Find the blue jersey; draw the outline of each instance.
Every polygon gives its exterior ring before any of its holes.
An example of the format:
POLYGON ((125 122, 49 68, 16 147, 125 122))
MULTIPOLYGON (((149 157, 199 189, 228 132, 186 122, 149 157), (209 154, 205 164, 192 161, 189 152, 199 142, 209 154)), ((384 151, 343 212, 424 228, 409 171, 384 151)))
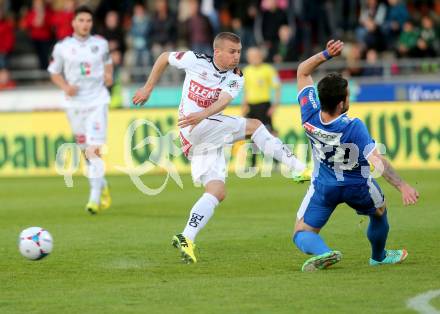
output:
POLYGON ((311 143, 313 153, 314 167, 313 178, 318 182, 325 185, 343 186, 365 184, 370 174, 369 165, 367 158, 375 147, 375 142, 371 137, 364 123, 357 118, 351 119, 344 113, 332 121, 324 123, 321 119, 320 103, 315 90, 314 86, 307 86, 298 93, 298 101, 301 107, 301 112, 302 124, 311 143))

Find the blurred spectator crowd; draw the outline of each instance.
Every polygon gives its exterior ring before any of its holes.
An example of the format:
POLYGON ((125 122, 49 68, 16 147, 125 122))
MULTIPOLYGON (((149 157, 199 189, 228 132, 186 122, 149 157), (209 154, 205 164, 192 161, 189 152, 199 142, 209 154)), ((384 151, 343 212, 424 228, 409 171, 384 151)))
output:
MULTIPOLYGON (((250 46, 260 46, 266 53, 266 61, 277 64, 298 61, 322 49, 329 38, 344 39, 347 44, 345 56, 349 66, 346 74, 354 76, 372 76, 381 74, 381 67, 356 68, 356 61, 363 60, 374 65, 384 55, 394 58, 427 58, 440 56, 440 0, 246 0, 147 0, 143 1, 129 0, 0 0, 0 89, 11 88, 16 85, 9 77, 9 70, 14 68, 13 59, 21 55, 34 55, 35 67, 46 70, 54 42, 72 34, 71 22, 75 6, 86 4, 95 9, 95 33, 100 34, 108 40, 113 60, 117 71, 122 65, 135 69, 150 66, 156 57, 164 50, 189 49, 212 55, 211 43, 215 34, 221 31, 231 31, 241 36, 244 52, 250 46)), ((136 81, 144 79, 142 72, 134 73, 131 79, 136 81)))

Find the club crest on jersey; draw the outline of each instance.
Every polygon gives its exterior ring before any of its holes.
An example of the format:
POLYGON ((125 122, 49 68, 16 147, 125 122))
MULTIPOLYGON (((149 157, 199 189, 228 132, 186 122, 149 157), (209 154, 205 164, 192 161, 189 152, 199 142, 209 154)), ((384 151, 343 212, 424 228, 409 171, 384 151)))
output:
POLYGON ((91 51, 91 52, 96 54, 99 50, 99 47, 95 45, 94 45, 90 47, 91 51))
POLYGON ((303 124, 303 126, 307 134, 325 144, 335 146, 340 145, 340 141, 342 136, 342 133, 338 133, 326 131, 311 124, 307 122, 303 124))
POLYGON ((230 88, 238 88, 239 86, 238 81, 236 80, 232 80, 228 82, 227 86, 230 88))

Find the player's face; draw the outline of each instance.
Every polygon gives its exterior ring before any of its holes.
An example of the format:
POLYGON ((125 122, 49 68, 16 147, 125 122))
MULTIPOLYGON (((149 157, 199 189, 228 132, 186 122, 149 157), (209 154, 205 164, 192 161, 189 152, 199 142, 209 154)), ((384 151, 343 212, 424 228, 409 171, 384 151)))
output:
POLYGON ((72 22, 72 26, 76 35, 83 37, 90 35, 93 24, 93 20, 91 15, 89 13, 83 12, 85 13, 80 13, 74 18, 72 22))
POLYGON ((235 43, 228 40, 224 40, 219 47, 215 49, 214 54, 216 64, 217 64, 227 70, 235 68, 238 64, 240 59, 241 51, 242 48, 241 43, 235 43))
POLYGON ((262 63, 263 59, 261 51, 257 48, 249 48, 247 52, 247 60, 249 64, 254 65, 258 65, 262 63))

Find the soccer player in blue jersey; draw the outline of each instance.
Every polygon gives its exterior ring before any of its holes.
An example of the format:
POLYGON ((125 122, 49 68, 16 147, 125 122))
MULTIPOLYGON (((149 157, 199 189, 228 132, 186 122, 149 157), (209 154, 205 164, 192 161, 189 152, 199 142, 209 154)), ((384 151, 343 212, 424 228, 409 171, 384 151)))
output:
POLYGON ((405 249, 395 250, 385 249, 389 227, 387 219, 387 209, 383 193, 370 172, 369 163, 382 172, 383 177, 401 193, 404 205, 415 204, 419 196, 418 192, 399 177, 390 164, 378 151, 377 145, 370 135, 364 123, 356 118, 350 118, 346 115, 349 108, 349 90, 347 80, 337 73, 328 74, 319 81, 316 92, 311 74, 321 64, 340 54, 344 46, 343 42, 331 40, 327 44, 326 50, 311 57, 300 64, 297 71, 298 101, 301 107, 302 124, 313 148, 314 170, 310 186, 298 211, 293 240, 297 247, 304 253, 314 255, 303 264, 302 271, 313 271, 326 268, 340 261, 342 257, 341 252, 329 248, 319 234, 338 204, 346 203, 359 214, 369 216, 367 235, 372 251, 369 265, 395 264, 404 261, 408 254, 405 249))

